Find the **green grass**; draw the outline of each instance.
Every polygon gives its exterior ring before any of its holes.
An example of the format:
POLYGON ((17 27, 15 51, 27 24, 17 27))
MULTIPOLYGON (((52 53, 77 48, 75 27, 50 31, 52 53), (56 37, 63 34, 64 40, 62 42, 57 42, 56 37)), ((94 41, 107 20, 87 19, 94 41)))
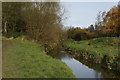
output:
POLYGON ((5 40, 4 38, 3 43, 3 78, 73 78, 75 77, 70 69, 68 68, 66 64, 60 61, 61 60, 54 59, 51 57, 47 55, 46 54, 43 50, 43 48, 39 45, 35 43, 27 41, 15 40, 17 39, 9 40, 5 40))
POLYGON ((101 37, 103 38, 97 38, 89 40, 80 41, 78 42, 74 41, 70 42, 66 42, 65 45, 66 46, 76 50, 82 50, 87 51, 92 54, 95 54, 96 53, 102 56, 103 55, 107 54, 115 56, 118 56, 119 54, 118 50, 119 46, 118 46, 120 39, 120 38, 114 37, 105 37, 107 38, 101 37))

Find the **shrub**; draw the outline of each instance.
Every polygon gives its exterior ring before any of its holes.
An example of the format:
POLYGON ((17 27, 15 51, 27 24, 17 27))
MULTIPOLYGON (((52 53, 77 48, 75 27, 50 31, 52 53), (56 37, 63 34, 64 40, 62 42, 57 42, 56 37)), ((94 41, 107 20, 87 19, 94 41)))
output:
POLYGON ((4 33, 3 35, 8 38, 12 37, 15 38, 16 38, 24 34, 25 33, 19 32, 11 32, 7 33, 4 33))

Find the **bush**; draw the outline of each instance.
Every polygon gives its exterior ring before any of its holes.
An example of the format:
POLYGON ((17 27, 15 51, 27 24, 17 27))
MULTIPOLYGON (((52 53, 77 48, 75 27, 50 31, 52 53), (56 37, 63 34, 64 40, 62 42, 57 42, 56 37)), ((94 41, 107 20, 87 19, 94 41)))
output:
POLYGON ((68 35, 69 40, 70 39, 74 39, 76 41, 85 40, 95 38, 96 36, 95 32, 88 31, 84 29, 76 28, 72 28, 67 31, 68 35))
POLYGON ((16 38, 24 34, 25 33, 19 32, 11 32, 7 33, 4 33, 3 35, 8 38, 12 37, 15 38, 16 38))

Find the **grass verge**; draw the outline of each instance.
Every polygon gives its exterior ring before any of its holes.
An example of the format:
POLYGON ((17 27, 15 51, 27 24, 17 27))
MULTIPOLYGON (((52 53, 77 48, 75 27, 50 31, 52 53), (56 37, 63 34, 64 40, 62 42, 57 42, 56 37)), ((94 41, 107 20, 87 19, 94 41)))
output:
POLYGON ((2 73, 3 78, 73 78, 75 77, 72 72, 67 65, 62 62, 47 55, 46 55, 41 46, 37 44, 32 42, 19 40, 15 39, 9 40, 3 39, 3 46, 2 44, 3 50, 3 75, 2 73))

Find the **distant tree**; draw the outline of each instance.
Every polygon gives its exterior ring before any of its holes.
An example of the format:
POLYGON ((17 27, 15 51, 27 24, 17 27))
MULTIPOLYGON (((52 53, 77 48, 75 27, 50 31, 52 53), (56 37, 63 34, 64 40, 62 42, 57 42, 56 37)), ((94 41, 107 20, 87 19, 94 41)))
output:
POLYGON ((67 31, 68 35, 68 38, 71 39, 78 41, 83 40, 94 38, 96 36, 94 32, 89 31, 86 29, 81 29, 77 27, 75 28, 71 27, 73 28, 71 28, 67 31))
POLYGON ((97 16, 97 20, 95 29, 97 34, 99 35, 110 36, 115 36, 120 34, 120 30, 119 32, 120 28, 120 5, 118 5, 112 8, 107 12, 99 12, 99 14, 97 16))
POLYGON ((109 11, 107 13, 105 17, 103 22, 104 22, 105 26, 106 30, 105 28, 105 32, 108 32, 114 34, 120 34, 120 30, 119 32, 120 28, 120 5, 119 5, 115 7, 114 7, 109 11))
POLYGON ((67 31, 67 33, 68 39, 73 39, 74 33, 74 27, 70 27, 67 31))

